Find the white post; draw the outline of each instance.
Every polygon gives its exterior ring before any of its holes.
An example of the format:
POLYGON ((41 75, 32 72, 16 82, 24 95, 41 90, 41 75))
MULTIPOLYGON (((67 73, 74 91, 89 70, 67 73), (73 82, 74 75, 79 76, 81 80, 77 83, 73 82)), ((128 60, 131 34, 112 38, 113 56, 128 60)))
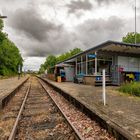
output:
POLYGON ((88 62, 88 55, 86 53, 86 76, 87 74, 88 64, 87 60, 88 62))
POLYGON ((97 52, 95 52, 95 76, 97 76, 97 52))
POLYGON ((105 82, 105 69, 103 69, 102 72, 103 76, 102 74, 102 81, 103 93, 102 94, 104 107, 106 104, 106 92, 105 85, 106 87, 105 82))

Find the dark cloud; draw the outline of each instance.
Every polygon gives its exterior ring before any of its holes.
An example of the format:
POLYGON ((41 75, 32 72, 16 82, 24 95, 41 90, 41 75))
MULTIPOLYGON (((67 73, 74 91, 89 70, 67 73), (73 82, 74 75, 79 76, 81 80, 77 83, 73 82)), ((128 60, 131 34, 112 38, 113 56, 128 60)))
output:
POLYGON ((76 40, 74 40, 73 36, 74 35, 69 33, 65 30, 62 29, 60 30, 51 31, 50 34, 50 35, 47 40, 45 40, 41 42, 36 41, 34 42, 29 42, 31 41, 26 39, 27 42, 26 43, 25 42, 23 46, 26 51, 25 54, 27 56, 46 56, 50 54, 52 54, 57 55, 65 52, 70 50, 71 49, 76 47, 75 45, 76 40), (29 44, 26 44, 27 43, 29 44))
MULTIPOLYGON (((104 4, 108 5, 112 3, 117 3, 115 2, 119 3, 120 1, 116 0, 96 0, 96 1, 99 5, 104 4)), ((121 3, 123 1, 125 0, 121 0, 121 3)))
POLYGON ((16 44, 20 49, 21 50, 23 55, 26 56, 36 56, 41 57, 46 56, 50 54, 52 54, 57 55, 65 52, 70 50, 71 49, 76 47, 75 45, 77 44, 77 40, 75 40, 74 35, 75 34, 68 32, 62 25, 62 27, 58 29, 56 28, 52 30, 49 31, 49 35, 46 37, 48 38, 41 41, 38 40, 30 37, 26 34, 20 34, 20 36, 18 36, 16 31, 15 34, 16 38, 13 37, 14 42, 16 42, 16 44))
POLYGON ((108 5, 108 6, 113 3, 117 3, 115 4, 126 2, 130 3, 129 2, 131 1, 121 0, 122 1, 116 0, 94 0, 98 3, 99 7, 101 5, 108 5))
POLYGON ((36 10, 32 9, 18 9, 20 10, 16 10, 13 17, 10 17, 10 20, 9 25, 17 31, 18 31, 25 34, 29 37, 31 38, 31 37, 40 41, 48 39, 47 38, 47 34, 48 36, 49 31, 54 30, 60 30, 58 29, 62 27, 60 26, 56 26, 55 24, 48 21, 44 19, 42 19, 40 14, 38 14, 36 10))
MULTIPOLYGON (((41 15, 37 12, 39 12, 39 7, 37 7, 37 6, 40 1, 39 2, 35 1, 37 2, 33 5, 27 6, 23 6, 23 9, 16 8, 19 10, 14 10, 9 13, 7 21, 7 25, 10 29, 11 27, 11 32, 10 36, 12 39, 17 45, 19 49, 20 49, 24 56, 46 56, 50 54, 55 54, 57 55, 67 51, 74 48, 74 47, 78 47, 83 49, 87 49, 94 46, 95 44, 100 43, 107 40, 120 40, 124 32, 128 31, 130 30, 126 30, 126 23, 122 22, 126 20, 127 19, 121 19, 117 17, 111 17, 107 20, 103 19, 93 19, 85 21, 80 25, 80 23, 77 27, 73 27, 73 33, 72 31, 68 31, 66 27, 64 26, 54 24, 58 23, 56 18, 55 23, 54 23, 54 20, 50 21, 46 19, 43 19, 41 15)), ((80 0, 76 1, 72 0, 71 3, 66 5, 69 9, 69 13, 73 13, 78 17, 82 16, 82 14, 85 10, 89 10, 93 7, 92 6, 89 0, 80 1, 80 0)), ((111 2, 110 0, 104 1, 106 0, 100 0, 100 2, 105 3, 111 2)), ((127 29, 131 28, 130 27, 130 22, 128 22, 127 25, 127 29)))
POLYGON ((110 4, 112 2, 116 2, 118 0, 112 0, 114 1, 110 0, 96 0, 96 1, 99 5, 104 4, 110 4))
POLYGON ((93 6, 92 5, 89 0, 80 1, 82 0, 75 1, 73 0, 70 2, 72 3, 65 5, 69 8, 68 13, 73 14, 71 13, 76 13, 77 11, 82 10, 86 11, 91 10, 93 6))
POLYGON ((108 40, 120 40, 121 38, 121 36, 124 30, 125 25, 122 19, 112 16, 114 17, 110 17, 108 20, 100 19, 96 19, 88 20, 81 25, 77 27, 77 34, 78 38, 82 41, 85 46, 85 48, 94 46, 94 45, 102 42, 108 40))

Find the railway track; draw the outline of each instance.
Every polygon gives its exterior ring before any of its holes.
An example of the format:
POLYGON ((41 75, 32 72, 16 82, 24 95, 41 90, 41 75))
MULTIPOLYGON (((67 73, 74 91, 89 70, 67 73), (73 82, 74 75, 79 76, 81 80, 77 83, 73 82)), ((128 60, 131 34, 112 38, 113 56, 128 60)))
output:
POLYGON ((0 124, 0 140, 57 140, 115 140, 115 138, 111 135, 97 123, 89 118, 85 114, 80 111, 69 102, 58 92, 54 90, 47 84, 40 80, 35 77, 31 77, 21 88, 15 95, 8 103, 5 107, 1 113, 0 124))
POLYGON ((5 118, 0 120, 0 139, 7 140, 5 139, 11 140, 15 139, 19 140, 45 140, 43 139, 50 140, 72 140, 83 139, 79 133, 63 113, 63 111, 58 107, 57 103, 52 100, 51 98, 42 87, 42 86, 37 79, 37 78, 33 77, 22 88, 11 100, 8 104, 4 109, 2 113, 2 117, 0 118, 5 118))

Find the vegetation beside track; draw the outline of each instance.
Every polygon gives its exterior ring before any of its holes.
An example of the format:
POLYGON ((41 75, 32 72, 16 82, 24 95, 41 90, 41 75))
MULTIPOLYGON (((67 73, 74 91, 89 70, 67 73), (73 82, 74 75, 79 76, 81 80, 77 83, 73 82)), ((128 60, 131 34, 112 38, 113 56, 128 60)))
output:
POLYGON ((140 97, 140 82, 131 82, 133 83, 128 83, 121 86, 119 89, 120 92, 126 93, 131 95, 140 97))
POLYGON ((4 25, 2 20, 0 18, 0 76, 12 76, 16 74, 17 74, 18 70, 18 66, 21 65, 22 67, 22 62, 23 60, 19 51, 19 50, 13 42, 9 39, 7 34, 3 32, 3 27, 4 25))

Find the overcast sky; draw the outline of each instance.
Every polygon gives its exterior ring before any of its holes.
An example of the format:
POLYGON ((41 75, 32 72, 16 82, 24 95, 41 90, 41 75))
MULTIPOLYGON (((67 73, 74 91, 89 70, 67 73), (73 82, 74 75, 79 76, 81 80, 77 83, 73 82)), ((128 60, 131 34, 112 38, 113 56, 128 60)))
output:
MULTIPOLYGON (((109 40, 121 41, 121 38, 129 32, 134 31, 134 0, 0 0, 0 13, 9 17, 4 20, 5 24, 4 31, 8 33, 9 38, 16 44, 24 58, 24 69, 30 69, 37 70, 40 64, 44 62, 45 59, 49 54, 58 55, 71 49, 78 47, 85 50, 95 45, 103 42, 109 40)), ((139 0, 137 0, 137 25, 140 25, 140 4, 139 0)), ((140 32, 140 26, 137 26, 137 32, 140 32)))

